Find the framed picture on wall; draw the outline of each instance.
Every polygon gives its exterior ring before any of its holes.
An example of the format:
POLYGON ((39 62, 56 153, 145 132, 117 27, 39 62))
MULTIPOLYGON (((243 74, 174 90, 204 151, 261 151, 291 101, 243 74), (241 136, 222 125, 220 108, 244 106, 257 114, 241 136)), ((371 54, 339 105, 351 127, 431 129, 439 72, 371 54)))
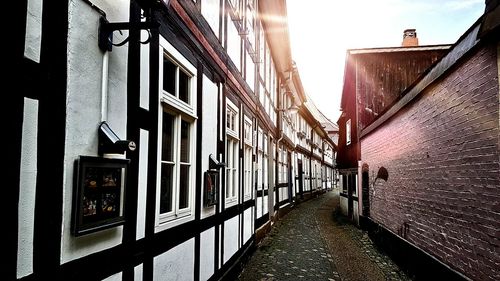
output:
POLYGON ((123 224, 125 220, 124 215, 124 205, 126 186, 126 175, 129 159, 112 159, 99 157, 85 156, 81 156, 75 162, 75 182, 73 191, 72 226, 72 232, 74 236, 79 236, 123 224))
POLYGON ((209 170, 204 173, 204 205, 205 207, 209 207, 217 204, 218 200, 216 199, 218 198, 219 182, 218 177, 219 179, 219 173, 216 171, 209 170))

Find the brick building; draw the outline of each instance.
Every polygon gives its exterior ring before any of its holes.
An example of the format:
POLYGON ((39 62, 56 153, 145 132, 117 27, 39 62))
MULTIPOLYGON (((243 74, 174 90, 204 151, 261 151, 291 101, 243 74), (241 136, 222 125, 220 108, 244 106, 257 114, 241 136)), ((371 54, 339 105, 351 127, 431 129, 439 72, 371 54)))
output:
POLYGON ((338 120, 338 124, 341 133, 339 137, 338 169, 340 173, 341 187, 340 193, 342 210, 347 215, 357 221, 361 212, 361 205, 357 201, 361 197, 357 191, 358 182, 357 177, 360 158, 359 133, 390 107, 395 101, 399 99, 418 77, 424 73, 429 67, 443 56, 449 49, 451 45, 435 45, 433 46, 419 46, 380 48, 352 49, 347 51, 343 91, 341 103, 342 114, 338 120))
MULTIPOLYGON (((360 83, 349 82, 350 62, 348 58, 342 103, 343 115, 339 120, 340 133, 339 148, 339 166, 346 170, 350 169, 352 176, 344 176, 343 180, 353 184, 351 198, 358 194, 360 203, 356 211, 361 214, 360 225, 371 230, 372 237, 382 244, 396 259, 418 277, 446 280, 466 279, 481 280, 500 280, 500 217, 498 211, 500 199, 500 164, 499 69, 500 61, 499 26, 500 22, 498 1, 486 1, 486 12, 436 63, 432 64, 400 91, 392 91, 394 100, 384 101, 380 110, 375 106, 367 111, 365 95, 359 92, 360 83), (350 145, 346 123, 351 125, 350 145)), ((403 68, 401 76, 411 72, 411 68, 403 68)))

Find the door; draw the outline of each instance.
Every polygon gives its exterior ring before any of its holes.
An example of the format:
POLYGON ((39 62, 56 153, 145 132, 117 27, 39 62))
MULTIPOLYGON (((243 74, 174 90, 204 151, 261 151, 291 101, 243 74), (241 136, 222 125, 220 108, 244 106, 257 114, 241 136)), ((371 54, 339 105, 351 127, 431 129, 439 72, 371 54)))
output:
POLYGON ((369 174, 368 170, 363 170, 362 175, 362 215, 367 217, 370 215, 369 198, 369 174))
POLYGON ((353 217, 353 195, 355 186, 354 185, 354 176, 356 176, 352 174, 348 174, 347 177, 348 204, 348 218, 352 219, 353 217))

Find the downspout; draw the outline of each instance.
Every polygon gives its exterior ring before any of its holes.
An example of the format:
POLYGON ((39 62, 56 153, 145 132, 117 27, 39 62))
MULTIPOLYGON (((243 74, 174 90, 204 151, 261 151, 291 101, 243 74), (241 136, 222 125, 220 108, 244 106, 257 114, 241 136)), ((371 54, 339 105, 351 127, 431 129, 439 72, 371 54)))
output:
POLYGON ((103 63, 102 70, 101 91, 101 122, 107 121, 108 117, 108 89, 109 67, 109 52, 105 51, 103 56, 102 65, 103 63))

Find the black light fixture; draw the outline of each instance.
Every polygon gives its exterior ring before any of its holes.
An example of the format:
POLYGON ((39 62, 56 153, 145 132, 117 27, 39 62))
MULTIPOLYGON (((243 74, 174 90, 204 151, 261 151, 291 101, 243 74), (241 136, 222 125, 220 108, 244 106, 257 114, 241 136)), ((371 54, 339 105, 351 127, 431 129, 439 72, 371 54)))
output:
POLYGON ((98 141, 98 154, 102 156, 102 155, 111 153, 114 154, 122 154, 129 150, 131 152, 136 150, 136 142, 129 140, 121 140, 116 133, 112 130, 107 122, 103 121, 99 126, 98 141))

